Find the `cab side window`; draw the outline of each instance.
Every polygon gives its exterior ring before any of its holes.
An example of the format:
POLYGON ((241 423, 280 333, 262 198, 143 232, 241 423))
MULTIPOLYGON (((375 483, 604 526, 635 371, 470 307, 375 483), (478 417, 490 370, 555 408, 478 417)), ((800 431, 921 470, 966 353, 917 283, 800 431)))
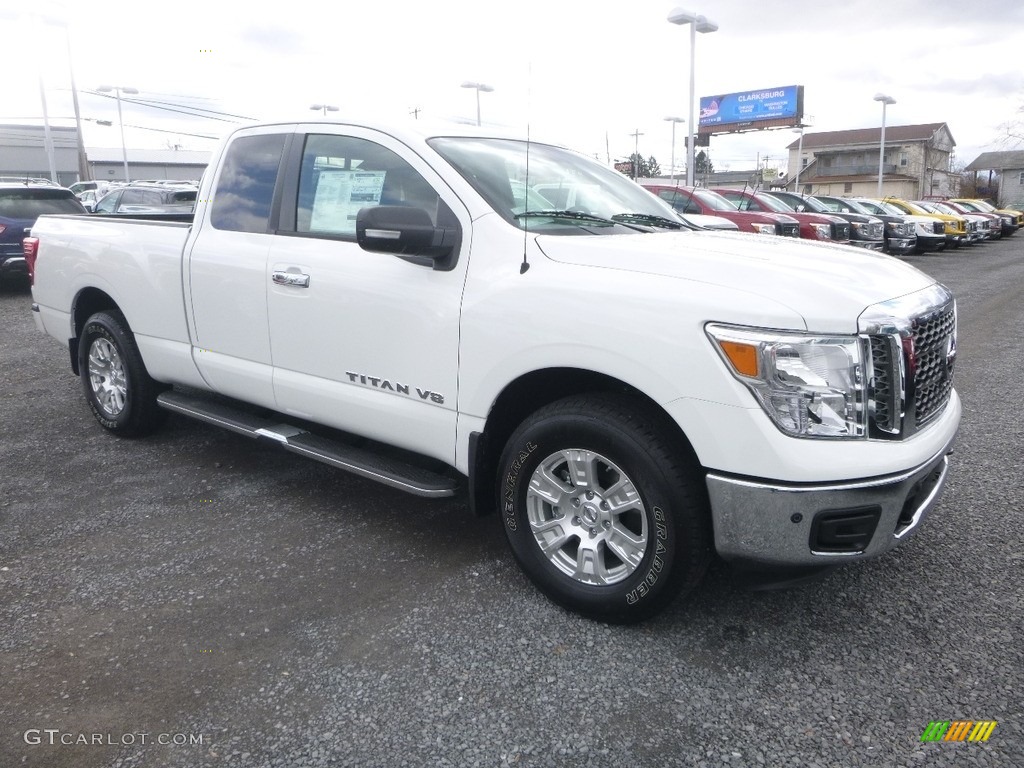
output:
POLYGON ((228 148, 213 197, 210 219, 213 228, 223 230, 259 233, 269 232, 272 203, 286 137, 282 134, 262 134, 241 137, 234 140, 228 148))
POLYGON ((296 232, 355 239, 357 214, 361 208, 380 205, 410 206, 426 210, 436 226, 439 218, 446 219, 450 211, 427 181, 401 157, 383 146, 361 138, 332 135, 309 135, 306 140, 302 157, 296 214, 296 232))

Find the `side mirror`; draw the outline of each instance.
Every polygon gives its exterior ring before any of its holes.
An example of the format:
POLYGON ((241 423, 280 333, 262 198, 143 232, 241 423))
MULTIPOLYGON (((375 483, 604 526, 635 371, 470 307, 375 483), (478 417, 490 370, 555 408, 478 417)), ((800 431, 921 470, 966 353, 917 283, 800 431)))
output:
POLYGON ((363 208, 358 211, 356 222, 356 240, 365 251, 390 253, 414 263, 440 270, 450 269, 452 265, 452 255, 456 252, 460 238, 459 227, 435 227, 427 210, 415 207, 386 205, 363 208))

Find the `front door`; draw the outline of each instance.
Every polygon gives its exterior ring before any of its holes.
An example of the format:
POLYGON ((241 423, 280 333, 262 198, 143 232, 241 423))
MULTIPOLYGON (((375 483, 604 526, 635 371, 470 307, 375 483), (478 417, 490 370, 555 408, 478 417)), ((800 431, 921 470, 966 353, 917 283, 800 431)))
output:
POLYGON ((270 346, 274 369, 274 392, 282 411, 454 463, 458 374, 459 323, 468 249, 466 236, 453 268, 443 272, 387 254, 364 251, 355 240, 355 217, 360 208, 382 204, 415 206, 427 210, 435 224, 455 224, 468 233, 469 217, 464 207, 434 171, 404 144, 380 132, 346 126, 314 126, 302 140, 297 187, 293 209, 281 211, 281 227, 271 246, 267 269, 270 346))

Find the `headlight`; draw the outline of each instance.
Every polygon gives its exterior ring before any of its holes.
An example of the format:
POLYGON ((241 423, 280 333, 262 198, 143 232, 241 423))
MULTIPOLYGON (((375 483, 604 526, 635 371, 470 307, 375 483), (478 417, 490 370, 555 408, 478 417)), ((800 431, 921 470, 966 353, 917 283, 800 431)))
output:
POLYGON ((776 229, 774 224, 753 223, 752 226, 755 232, 762 234, 776 234, 776 229))
POLYGON ((826 223, 811 223, 811 227, 820 239, 831 239, 831 226, 826 223))
POLYGON ((866 434, 866 392, 863 342, 856 336, 823 336, 710 324, 705 329, 735 377, 749 388, 761 406, 779 429, 788 435, 809 438, 860 438, 866 434))

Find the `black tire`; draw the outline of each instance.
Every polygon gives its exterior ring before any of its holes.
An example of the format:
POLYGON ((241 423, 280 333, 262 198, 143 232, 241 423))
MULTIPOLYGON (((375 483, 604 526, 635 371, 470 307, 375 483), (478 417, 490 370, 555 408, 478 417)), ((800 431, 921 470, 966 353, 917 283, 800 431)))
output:
POLYGON ((150 434, 162 424, 167 413, 156 405, 156 396, 166 387, 153 380, 147 372, 132 333, 123 315, 114 309, 93 314, 83 326, 79 344, 79 371, 86 400, 97 421, 106 429, 121 436, 136 437, 150 434))
POLYGON ((612 623, 631 623, 647 619, 662 610, 673 599, 692 590, 699 583, 711 559, 710 513, 704 478, 690 449, 661 426, 659 416, 615 394, 587 394, 563 399, 532 414, 511 436, 500 459, 498 496, 505 532, 517 561, 534 584, 554 602, 588 617, 612 623), (578 475, 575 482, 566 481, 571 462, 578 475), (544 537, 551 548, 546 555, 537 537, 544 537), (531 487, 531 480, 548 485, 531 487), (594 566, 591 574, 582 566, 594 566))

